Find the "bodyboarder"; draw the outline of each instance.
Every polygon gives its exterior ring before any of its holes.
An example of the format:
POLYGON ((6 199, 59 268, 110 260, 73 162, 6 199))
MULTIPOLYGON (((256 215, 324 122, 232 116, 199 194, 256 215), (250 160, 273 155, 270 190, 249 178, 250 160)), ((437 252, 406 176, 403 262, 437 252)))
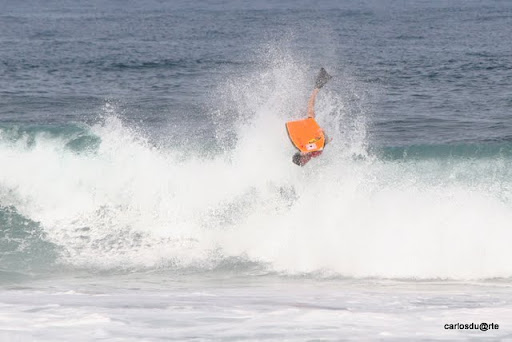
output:
POLYGON ((286 125, 289 137, 294 145, 299 151, 293 155, 292 160, 296 165, 303 166, 312 159, 321 155, 325 146, 330 140, 322 129, 315 120, 315 112, 314 108, 317 95, 320 90, 332 77, 326 72, 322 67, 316 79, 315 87, 308 102, 307 113, 307 119, 289 122, 286 125))

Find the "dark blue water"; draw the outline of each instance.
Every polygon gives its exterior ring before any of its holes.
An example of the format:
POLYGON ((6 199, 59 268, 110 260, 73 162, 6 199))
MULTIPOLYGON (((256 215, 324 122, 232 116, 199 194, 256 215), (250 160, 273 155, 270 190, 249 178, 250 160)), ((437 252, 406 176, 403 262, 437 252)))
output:
POLYGON ((304 72, 312 76, 323 65, 345 81, 332 86, 331 90, 342 94, 357 85, 356 107, 363 107, 368 120, 369 140, 376 145, 403 145, 433 143, 510 141, 512 134, 511 118, 512 50, 512 4, 508 1, 321 1, 314 5, 307 2, 273 2, 201 1, 193 4, 183 1, 108 2, 36 1, 21 4, 15 1, 3 1, 0 19, 0 119, 2 123, 35 124, 56 124, 94 121, 105 101, 115 101, 126 118, 160 130, 162 135, 176 125, 190 134, 197 130, 210 138, 208 113, 216 109, 215 97, 220 85, 227 78, 265 72, 265 51, 280 49, 303 65, 304 72))

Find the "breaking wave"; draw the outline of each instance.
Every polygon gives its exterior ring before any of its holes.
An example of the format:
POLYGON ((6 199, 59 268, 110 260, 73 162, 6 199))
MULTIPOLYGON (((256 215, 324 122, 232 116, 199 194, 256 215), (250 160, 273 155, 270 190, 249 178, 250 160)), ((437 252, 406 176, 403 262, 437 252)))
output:
MULTIPOLYGON (((112 104, 106 103, 96 125, 79 124, 55 127, 8 125, 0 126, 0 241, 5 271, 62 265, 96 270, 127 269, 211 270, 220 267, 291 274, 318 273, 351 277, 419 278, 448 278, 452 279, 512 277, 509 224, 512 220, 511 146, 507 144, 457 145, 390 147, 372 147, 366 133, 367 114, 356 89, 336 82, 321 93, 317 108, 319 121, 335 139, 323 155, 301 169, 290 162, 293 151, 284 129, 284 121, 301 116, 307 99, 310 81, 303 66, 280 60, 263 72, 246 79, 232 79, 224 85, 219 106, 209 114, 214 122, 219 149, 188 154, 168 142, 153 142, 147 133, 122 121, 112 104)), ((169 132, 169 140, 179 139, 179 132, 169 132)))

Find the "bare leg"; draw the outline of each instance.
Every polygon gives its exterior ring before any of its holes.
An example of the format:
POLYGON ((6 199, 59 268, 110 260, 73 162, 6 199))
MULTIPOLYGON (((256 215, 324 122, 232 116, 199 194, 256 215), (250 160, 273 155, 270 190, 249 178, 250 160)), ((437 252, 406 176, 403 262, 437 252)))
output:
POLYGON ((320 89, 316 88, 315 88, 312 93, 308 102, 308 106, 307 113, 308 118, 315 118, 315 113, 314 109, 316 97, 320 89))

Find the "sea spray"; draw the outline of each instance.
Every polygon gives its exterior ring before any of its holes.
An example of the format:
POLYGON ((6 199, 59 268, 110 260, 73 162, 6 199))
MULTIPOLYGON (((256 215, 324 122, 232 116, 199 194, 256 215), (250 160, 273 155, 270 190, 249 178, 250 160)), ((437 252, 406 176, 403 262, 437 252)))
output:
MULTIPOLYGON (((301 109, 310 91, 308 69, 293 60, 244 79, 234 79, 217 112, 219 140, 231 133, 237 136, 223 151, 205 156, 194 154, 185 155, 176 147, 162 147, 149 141, 143 132, 120 119, 114 106, 106 105, 97 124, 84 126, 74 134, 40 131, 0 140, 0 206, 14 208, 19 215, 40 227, 44 241, 56 246, 58 262, 70 267, 98 270, 131 269, 210 270, 232 264, 241 273, 240 265, 258 265, 267 271, 288 274, 332 274, 351 277, 416 278, 478 278, 511 277, 508 225, 512 218, 510 177, 506 177, 512 161, 509 155, 460 158, 407 158, 389 158, 373 151, 366 132, 365 113, 360 104, 340 95, 344 90, 339 84, 319 96, 317 110, 318 119, 334 139, 322 156, 302 169, 291 163, 292 148, 284 129, 284 121, 302 116, 301 109), (70 141, 89 136, 90 148, 70 148, 70 141)), ((2 138, 8 134, 2 127, 2 138)))

